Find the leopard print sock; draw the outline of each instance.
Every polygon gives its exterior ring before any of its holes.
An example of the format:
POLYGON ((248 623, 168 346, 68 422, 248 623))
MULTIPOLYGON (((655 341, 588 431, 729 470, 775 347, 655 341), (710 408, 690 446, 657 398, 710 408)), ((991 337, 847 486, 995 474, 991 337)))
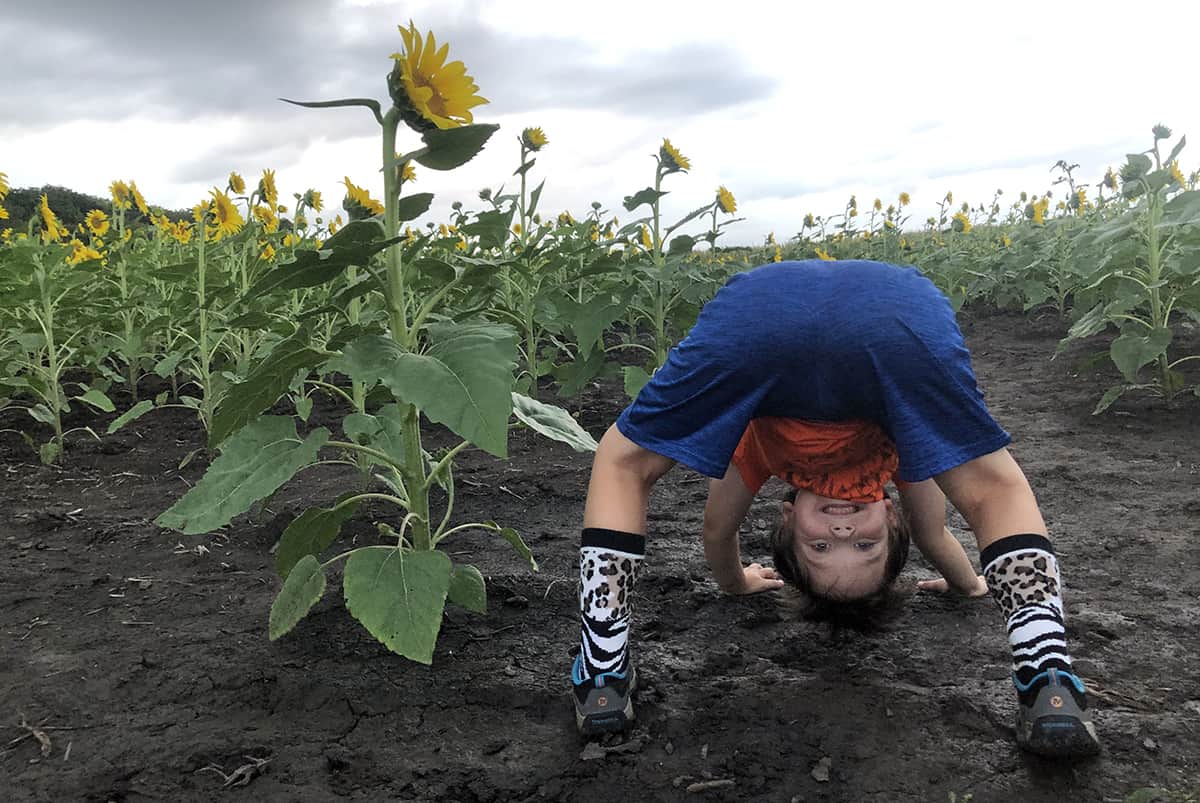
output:
MULTIPOLYGON (((1046 671, 1052 668, 1071 675, 1071 661, 1067 647, 1059 570, 1050 541, 1042 535, 1023 534, 1008 537, 989 545, 980 556, 985 578, 993 596, 1006 618, 1008 636, 1013 656, 1013 679, 1022 703, 1030 705, 1046 681, 1046 671)), ((1081 706, 1087 706, 1078 687, 1073 687, 1081 706)))
POLYGON ((580 555, 580 581, 581 645, 578 680, 587 680, 602 673, 624 673, 628 668, 628 633, 631 616, 631 597, 638 570, 645 553, 645 536, 597 528, 585 528, 582 533, 580 555))

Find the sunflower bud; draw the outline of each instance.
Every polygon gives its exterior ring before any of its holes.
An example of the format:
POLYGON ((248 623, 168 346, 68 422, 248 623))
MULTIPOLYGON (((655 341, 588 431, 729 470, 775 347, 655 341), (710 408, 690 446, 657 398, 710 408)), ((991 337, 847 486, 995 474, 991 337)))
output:
POLYGON ((1160 123, 1152 127, 1152 132, 1156 141, 1162 139, 1168 139, 1172 136, 1172 132, 1170 128, 1160 123))
POLYGON ((486 201, 490 201, 492 198, 492 190, 489 188, 484 188, 479 191, 478 196, 481 200, 486 201))

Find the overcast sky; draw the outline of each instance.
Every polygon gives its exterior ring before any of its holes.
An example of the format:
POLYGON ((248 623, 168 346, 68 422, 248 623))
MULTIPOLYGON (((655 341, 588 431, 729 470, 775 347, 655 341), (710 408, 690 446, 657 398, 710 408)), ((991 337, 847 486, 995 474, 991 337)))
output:
POLYGON ((782 240, 795 234, 805 213, 836 214, 854 192, 863 207, 879 196, 887 205, 903 190, 913 195, 912 223, 920 224, 947 191, 978 205, 1000 188, 1011 194, 1048 189, 1057 159, 1081 164, 1076 177, 1094 183, 1127 153, 1149 147, 1151 126, 1161 121, 1198 142, 1181 155, 1185 173, 1200 165, 1200 106, 1196 102, 1195 33, 1200 16, 1193 2, 1140 4, 1093 2, 731 2, 610 2, 297 0, 282 2, 135 0, 3 0, 0 29, 5 74, 0 82, 0 167, 14 187, 55 184, 102 196, 112 179, 133 179, 151 203, 190 208, 236 169, 252 185, 264 168, 274 168, 282 198, 315 187, 332 207, 340 205, 343 175, 381 195, 378 125, 366 109, 306 110, 276 99, 387 98, 384 78, 401 43, 397 25, 411 20, 450 45, 450 58, 463 61, 490 104, 476 109, 476 121, 502 125, 480 158, 449 174, 419 169, 417 190, 436 193, 431 219, 442 219, 454 199, 478 209, 477 190, 513 181, 521 128, 540 125, 550 140, 531 176, 546 181, 541 210, 582 215, 594 200, 628 220, 620 200, 653 181, 653 154, 666 136, 693 162, 692 172, 667 179, 666 215, 675 217, 711 200, 719 184, 734 192, 745 220, 730 229, 725 244, 759 244, 770 231, 782 240))

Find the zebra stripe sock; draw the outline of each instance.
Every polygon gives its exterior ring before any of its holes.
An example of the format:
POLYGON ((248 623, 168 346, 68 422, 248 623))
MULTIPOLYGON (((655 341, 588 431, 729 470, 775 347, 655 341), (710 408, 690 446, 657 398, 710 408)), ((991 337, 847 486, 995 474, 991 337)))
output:
MULTIPOLYGON (((1050 541, 1042 535, 1024 534, 1007 537, 990 545, 980 555, 984 575, 990 590, 1006 619, 1008 636, 1013 658, 1013 678, 1022 704, 1030 706, 1045 683, 1046 673, 1051 668, 1071 674, 1071 660, 1067 648, 1059 569, 1050 541)), ((1083 694, 1075 694, 1081 707, 1087 707, 1083 694)))
POLYGON ((645 555, 645 536, 598 528, 586 528, 582 532, 579 563, 580 578, 581 647, 573 678, 577 685, 603 673, 625 673, 629 667, 628 636, 631 615, 631 596, 638 569, 645 555))

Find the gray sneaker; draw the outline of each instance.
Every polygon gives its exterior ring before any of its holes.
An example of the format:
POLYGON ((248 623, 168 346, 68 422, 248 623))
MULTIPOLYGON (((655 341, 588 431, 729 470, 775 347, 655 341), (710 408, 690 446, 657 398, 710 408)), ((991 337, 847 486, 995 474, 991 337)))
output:
POLYGON ((637 680, 635 668, 631 665, 625 673, 605 673, 586 680, 582 679, 580 663, 581 657, 577 655, 572 670, 572 681, 577 727, 582 736, 589 737, 624 731, 630 727, 635 718, 632 701, 632 697, 636 690, 637 680))
POLYGON ((1086 705, 1083 683, 1071 674, 1052 668, 1046 671, 1047 683, 1040 689, 1031 706, 1019 705, 1016 733, 1017 744, 1029 751, 1046 757, 1081 757, 1094 755, 1100 752, 1100 743, 1086 705))

